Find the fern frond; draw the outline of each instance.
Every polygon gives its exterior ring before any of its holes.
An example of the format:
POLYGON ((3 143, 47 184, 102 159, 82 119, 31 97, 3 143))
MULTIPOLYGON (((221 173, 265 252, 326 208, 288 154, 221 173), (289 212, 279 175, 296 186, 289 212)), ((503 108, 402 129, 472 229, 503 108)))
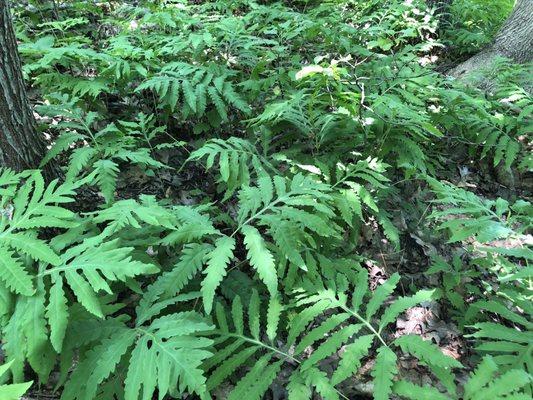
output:
MULTIPOLYGON (((2 399, 7 400, 19 400, 26 392, 30 388, 33 383, 32 381, 24 383, 16 384, 4 384, 0 385, 0 395, 2 399)), ((4 375, 9 369, 14 361, 12 361, 0 366, 0 377, 4 375)))
POLYGON ((414 335, 405 335, 395 340, 395 344, 401 347, 404 352, 409 353, 431 366, 441 367, 446 369, 451 368, 462 368, 462 364, 453 358, 442 353, 438 347, 429 341, 423 340, 420 336, 414 335))
POLYGON ((0 277, 4 282, 5 285, 13 291, 27 296, 31 296, 35 290, 32 282, 32 278, 25 269, 23 263, 15 256, 14 252, 4 247, 0 247, 0 277))
POLYGON ((331 379, 333 385, 337 385, 355 374, 361 364, 361 359, 368 354, 369 349, 372 344, 374 339, 374 335, 365 335, 359 337, 352 343, 345 346, 344 351, 341 357, 341 360, 331 379))
POLYGON ((509 325, 514 324, 515 327, 506 326, 503 324, 492 322, 479 322, 473 325, 475 332, 467 337, 473 337, 479 340, 476 350, 483 352, 487 352, 494 356, 493 360, 497 362, 503 370, 518 368, 523 368, 528 371, 532 366, 527 361, 531 352, 531 346, 533 326, 529 320, 513 311, 496 301, 480 301, 473 304, 471 309, 488 311, 494 313, 500 317, 500 319, 509 321, 509 325))
POLYGON ((394 290, 400 279, 399 273, 394 273, 389 279, 379 286, 378 286, 373 295, 369 301, 366 308, 366 319, 371 319, 374 315, 384 303, 388 296, 390 296, 394 290))
POLYGON ((344 344, 364 326, 361 324, 355 324, 346 326, 331 334, 329 338, 326 340, 317 348, 313 352, 301 365, 301 370, 304 371, 318 364, 322 360, 336 352, 344 344))
POLYGON ((93 165, 97 172, 97 176, 95 182, 99 187, 107 203, 109 203, 114 199, 118 175, 120 171, 117 164, 110 160, 97 160, 93 165))
POLYGON ((224 236, 215 241, 215 247, 206 257, 207 268, 203 271, 206 276, 202 282, 202 294, 205 310, 207 314, 211 314, 212 305, 216 290, 222 280, 226 274, 226 269, 233 256, 233 251, 235 248, 235 241, 232 237, 224 236))
POLYGON ((65 132, 58 137, 41 162, 39 167, 42 167, 52 160, 54 158, 64 151, 68 149, 71 145, 77 141, 84 139, 84 136, 76 132, 65 132))
POLYGON ((113 373, 121 359, 135 341, 135 331, 123 327, 116 331, 112 336, 102 341, 102 343, 90 350, 85 356, 83 360, 74 371, 68 383, 65 387, 62 398, 66 400, 80 399, 87 400, 95 398, 97 391, 99 385, 113 373))
POLYGON ((182 290, 185 286, 200 270, 204 264, 205 257, 211 249, 211 246, 204 244, 190 244, 182 249, 182 253, 180 259, 172 269, 160 275, 156 281, 147 288, 136 310, 137 318, 138 322, 142 324, 153 316, 158 314, 160 310, 158 304, 172 298, 182 290))
POLYGON ((315 388, 316 392, 325 400, 339 400, 340 398, 338 393, 335 389, 331 384, 326 374, 322 371, 315 367, 311 368, 301 373, 304 377, 306 384, 315 388))
POLYGON ((206 157, 206 168, 211 169, 217 156, 219 160, 218 164, 222 182, 226 183, 229 194, 243 185, 249 185, 250 179, 254 174, 258 177, 264 174, 266 170, 274 171, 274 169, 270 162, 260 155, 254 145, 246 140, 235 137, 232 137, 226 140, 218 139, 212 139, 196 150, 189 156, 188 161, 199 160, 206 157))
POLYGON ((289 382, 287 386, 288 396, 288 400, 307 400, 313 397, 312 391, 309 385, 306 384, 302 374, 297 371, 292 373, 289 379, 289 382))
POLYGON ((277 335, 280 317, 283 310, 283 307, 279 300, 279 296, 271 296, 270 299, 267 312, 267 323, 266 330, 267 336, 271 342, 273 341, 277 335))
POLYGON ((147 329, 137 325, 136 331, 142 335, 133 349, 127 376, 125 382, 125 399, 130 400, 138 400, 140 388, 143 388, 143 396, 154 393, 156 386, 160 396, 177 390, 181 393, 188 391, 200 394, 204 392, 206 380, 200 367, 202 361, 212 354, 204 349, 211 345, 212 341, 206 338, 194 336, 197 332, 208 331, 212 329, 197 313, 191 312, 176 313, 154 320, 147 329), (155 376, 159 377, 156 383, 155 376))
POLYGON ((493 379, 493 374, 499 370, 497 365, 490 356, 485 356, 481 362, 477 366, 473 373, 470 374, 470 378, 468 382, 465 386, 465 400, 471 400, 480 393, 478 392, 493 379))
POLYGON ((57 273, 51 275, 52 281, 52 285, 49 292, 49 301, 47 307, 46 317, 50 326, 50 341, 55 350, 60 354, 62 347, 68 322, 68 309, 66 295, 63 286, 63 281, 57 273))
POLYGON ((385 311, 382 316, 380 320, 379 331, 381 332, 385 326, 395 321, 398 316, 409 308, 413 307, 416 305, 435 298, 435 290, 420 290, 412 296, 407 297, 401 297, 394 301, 385 311))
POLYGON ((472 400, 479 400, 489 398, 505 398, 504 396, 510 395, 514 392, 531 383, 531 376, 525 370, 509 370, 488 384, 486 388, 483 388, 472 397, 472 400))
POLYGON ((393 392, 404 398, 414 400, 451 400, 449 397, 439 392, 437 389, 430 386, 422 386, 416 385, 408 381, 400 380, 394 384, 393 388, 393 392))
POLYGON ((397 358, 394 352, 389 347, 383 346, 378 349, 374 367, 371 373, 373 377, 374 388, 373 397, 376 400, 388 400, 392 391, 393 379, 394 376, 397 372, 397 358))
POLYGON ((118 241, 114 240, 93 248, 84 249, 85 246, 74 247, 61 254, 62 264, 45 270, 43 275, 55 275, 57 279, 65 279, 82 305, 90 312, 99 317, 103 317, 101 307, 95 293, 101 290, 112 293, 107 281, 124 281, 128 278, 153 271, 153 266, 133 260, 130 254, 134 248, 118 247, 118 241))
POLYGON ((313 345, 317 341, 321 340, 327 334, 332 331, 349 318, 350 315, 347 313, 340 313, 331 316, 328 318, 317 327, 312 330, 303 337, 299 342, 294 351, 295 354, 298 355, 304 351, 307 347, 313 345))
POLYGON ((241 230, 244 236, 244 242, 248 251, 248 259, 250 260, 250 264, 256 269, 261 280, 264 282, 272 296, 277 292, 277 274, 273 257, 269 250, 266 247, 263 238, 257 229, 251 226, 246 225, 241 228, 241 230))
POLYGON ((138 325, 131 329, 123 325, 110 336, 86 354, 74 371, 71 378, 65 387, 62 397, 66 400, 75 399, 83 400, 93 399, 99 386, 113 373, 126 354, 130 353, 128 370, 124 383, 124 399, 129 400, 138 400, 141 389, 144 396, 151 397, 156 388, 162 397, 169 392, 180 393, 187 391, 201 394, 205 393, 205 379, 199 365, 212 354, 205 349, 211 345, 211 340, 196 336, 197 332, 208 331, 213 328, 194 312, 183 312, 160 317, 147 326, 138 325))

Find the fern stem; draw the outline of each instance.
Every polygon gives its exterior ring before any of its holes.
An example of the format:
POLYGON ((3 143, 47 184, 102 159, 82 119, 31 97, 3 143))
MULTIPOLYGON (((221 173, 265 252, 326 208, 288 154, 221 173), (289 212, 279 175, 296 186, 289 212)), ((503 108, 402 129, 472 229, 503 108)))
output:
POLYGON ((284 201, 285 199, 286 198, 291 196, 282 196, 270 203, 262 209, 255 214, 250 217, 244 222, 238 225, 238 226, 235 230, 231 235, 230 237, 233 237, 241 228, 267 211, 273 207, 277 204, 284 201))
POLYGON ((389 347, 380 334, 370 323, 356 312, 347 307, 343 304, 337 301, 335 301, 336 305, 344 311, 348 313, 354 317, 362 323, 379 339, 381 343, 387 347, 389 347))
POLYGON ((282 351, 266 344, 258 340, 250 338, 246 336, 233 333, 223 332, 218 330, 214 332, 222 336, 226 336, 231 337, 238 338, 253 344, 263 347, 295 362, 300 365, 301 361, 295 358, 289 354, 282 351))
MULTIPOLYGON (((282 351, 266 344, 258 340, 247 337, 246 336, 233 333, 224 332, 217 330, 214 332, 222 336, 232 337, 244 340, 244 341, 263 347, 293 361, 298 364, 301 364, 301 361, 295 358, 289 354, 282 351)), ((335 387, 334 389, 337 393, 341 397, 346 400, 350 399, 337 389, 335 387)))

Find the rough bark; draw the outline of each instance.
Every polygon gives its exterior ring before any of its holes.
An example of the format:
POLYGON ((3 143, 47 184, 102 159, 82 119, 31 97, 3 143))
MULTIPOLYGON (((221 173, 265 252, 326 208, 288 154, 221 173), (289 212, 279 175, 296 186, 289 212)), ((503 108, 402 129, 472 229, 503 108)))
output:
MULTIPOLYGON (((44 139, 36 131, 36 122, 28 100, 23 80, 20 60, 17 49, 17 43, 10 15, 8 0, 0 0, 0 166, 8 167, 18 171, 25 169, 37 168, 46 150, 44 139)), ((53 177, 55 169, 53 165, 48 165, 44 172, 48 179, 53 177)))
POLYGON ((533 0, 517 0, 513 11, 500 30, 497 34, 493 42, 486 48, 474 56, 449 71, 449 75, 454 76, 459 78, 470 74, 481 69, 489 68, 497 57, 503 57, 508 58, 518 63, 522 63, 531 62, 533 58, 533 0))

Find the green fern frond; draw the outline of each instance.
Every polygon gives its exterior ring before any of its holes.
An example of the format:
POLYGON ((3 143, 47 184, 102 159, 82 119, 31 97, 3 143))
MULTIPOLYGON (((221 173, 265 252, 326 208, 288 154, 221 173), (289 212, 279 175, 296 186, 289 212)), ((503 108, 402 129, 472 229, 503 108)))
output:
POLYGON ((362 324, 355 324, 349 325, 343 327, 337 331, 330 334, 329 338, 324 341, 321 345, 316 348, 313 352, 301 365, 301 370, 304 371, 314 366, 327 357, 333 354, 344 344, 360 331, 363 326, 362 324))
POLYGON ((231 73, 217 65, 202 66, 181 62, 172 62, 164 66, 159 73, 149 78, 136 87, 136 92, 151 90, 157 93, 163 106, 167 106, 172 112, 176 109, 180 99, 180 92, 183 93, 182 112, 185 116, 190 113, 202 117, 205 113, 206 107, 213 106, 222 121, 228 121, 228 112, 231 106, 245 113, 249 113, 250 107, 242 97, 235 89, 235 85, 227 79, 231 73))
POLYGON ((153 271, 153 266, 133 260, 130 254, 133 248, 119 247, 117 239, 94 247, 86 248, 82 245, 70 248, 62 254, 60 264, 44 270, 43 276, 49 275, 56 279, 65 279, 81 304, 90 312, 96 316, 103 317, 101 306, 96 296, 97 291, 102 290, 110 294, 113 292, 106 281, 124 281, 128 278, 153 271))
POLYGON ((261 280, 264 282, 272 296, 276 294, 278 282, 274 259, 272 255, 265 245, 263 238, 257 229, 248 225, 244 225, 241 229, 244 236, 244 242, 248 251, 248 259, 250 260, 250 264, 256 269, 261 280))
POLYGON ((392 391, 393 379, 397 372, 397 358, 394 352, 389 347, 383 346, 378 349, 374 367, 371 373, 374 379, 374 385, 373 398, 376 400, 388 400, 392 391))
POLYGON ((345 348, 338 366, 333 375, 331 380, 333 385, 337 385, 355 374, 361 364, 361 359, 367 355, 374 339, 374 335, 365 335, 359 337, 352 343, 348 344, 345 348))
POLYGON ((147 288, 136 310, 138 322, 143 323, 159 313, 161 309, 167 306, 166 300, 172 300, 201 269, 207 255, 211 250, 211 246, 204 244, 190 244, 182 249, 182 253, 180 259, 172 269, 160 275, 156 281, 147 288))
POLYGON ((206 257, 207 268, 203 271, 206 276, 202 282, 202 294, 205 310, 207 314, 211 313, 214 296, 217 288, 226 274, 226 269, 233 256, 233 252, 235 248, 235 241, 232 237, 224 236, 216 240, 214 248, 206 257))
POLYGON ((50 289, 46 315, 50 328, 50 341, 55 350, 60 353, 62 348, 68 321, 68 311, 67 300, 63 285, 63 281, 58 274, 53 274, 51 278, 52 280, 52 285, 50 289))
MULTIPOLYGON (((45 227, 66 228, 75 224, 73 212, 58 205, 60 204, 72 202, 76 185, 82 185, 83 181, 74 184, 66 182, 59 186, 57 180, 52 182, 45 188, 45 183, 39 171, 33 171, 26 181, 16 191, 4 191, 1 204, 7 205, 9 213, 3 213, 0 222, 0 262, 2 266, 0 276, 11 289, 21 294, 30 295, 34 292, 32 278, 24 267, 32 265, 22 259, 23 254, 33 261, 38 261, 54 266, 58 266, 62 263, 61 259, 51 247, 43 240, 38 238, 32 229, 45 227)), ((4 172, 2 175, 4 184, 17 185, 22 175, 9 175, 4 172)))
POLYGON ((151 397, 156 388, 161 397, 170 392, 174 393, 193 392, 203 394, 205 390, 205 379, 199 365, 212 354, 206 350, 211 344, 211 340, 197 336, 197 332, 208 331, 213 327, 195 312, 183 312, 160 317, 147 326, 137 325, 133 328, 123 326, 86 354, 74 371, 62 395, 62 399, 68 400, 72 399, 94 399, 98 386, 103 383, 124 359, 126 354, 130 354, 127 373, 124 382, 124 399, 129 400, 137 400, 141 394, 151 397))
POLYGON ((227 196, 243 185, 249 185, 251 177, 254 175, 258 177, 264 174, 266 170, 274 170, 271 164, 263 157, 258 152, 255 146, 247 140, 233 137, 226 140, 218 139, 213 139, 209 141, 189 156, 188 161, 197 160, 207 157, 206 162, 206 169, 212 169, 216 157, 218 157, 218 164, 221 177, 220 180, 226 184, 228 192, 227 196))
MULTIPOLYGON (((0 385, 0 395, 2 399, 7 400, 19 400, 31 386, 34 382, 25 382, 27 383, 13 384, 4 384, 0 385)), ((10 362, 0 366, 0 377, 4 375, 8 371, 11 366, 13 362, 10 362)))
POLYGON ((462 364, 453 358, 442 353, 438 347, 429 341, 423 340, 420 336, 414 335, 405 335, 395 340, 395 344, 401 347, 404 352, 412 354, 420 360, 431 366, 448 369, 451 368, 462 368, 462 364))
POLYGON ((404 380, 399 381, 394 383, 393 390, 396 394, 404 398, 414 400, 451 400, 451 398, 439 392, 437 389, 430 386, 420 386, 404 380))
POLYGON ((5 285, 14 292, 22 294, 22 295, 31 296, 35 290, 32 282, 32 278, 24 267, 24 265, 18 257, 16 257, 14 251, 11 250, 5 247, 0 247, 0 279, 3 279, 5 285))

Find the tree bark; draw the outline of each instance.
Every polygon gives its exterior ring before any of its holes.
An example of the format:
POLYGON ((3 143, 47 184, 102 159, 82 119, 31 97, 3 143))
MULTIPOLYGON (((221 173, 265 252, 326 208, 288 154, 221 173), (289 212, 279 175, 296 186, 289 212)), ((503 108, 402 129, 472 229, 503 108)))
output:
POLYGON ((459 78, 484 68, 490 67, 497 57, 503 57, 508 58, 518 63, 524 63, 532 61, 533 57, 533 0, 517 0, 514 8, 511 14, 497 34, 492 44, 474 56, 449 71, 448 74, 459 78))
MULTIPOLYGON (((36 132, 36 123, 26 92, 23 80, 20 60, 17 48, 17 44, 9 9, 8 0, 0 0, 0 166, 11 168, 18 171, 37 168, 46 151, 44 139, 36 132)), ((45 167, 44 175, 49 179, 55 176, 55 168, 52 164, 45 167)))

